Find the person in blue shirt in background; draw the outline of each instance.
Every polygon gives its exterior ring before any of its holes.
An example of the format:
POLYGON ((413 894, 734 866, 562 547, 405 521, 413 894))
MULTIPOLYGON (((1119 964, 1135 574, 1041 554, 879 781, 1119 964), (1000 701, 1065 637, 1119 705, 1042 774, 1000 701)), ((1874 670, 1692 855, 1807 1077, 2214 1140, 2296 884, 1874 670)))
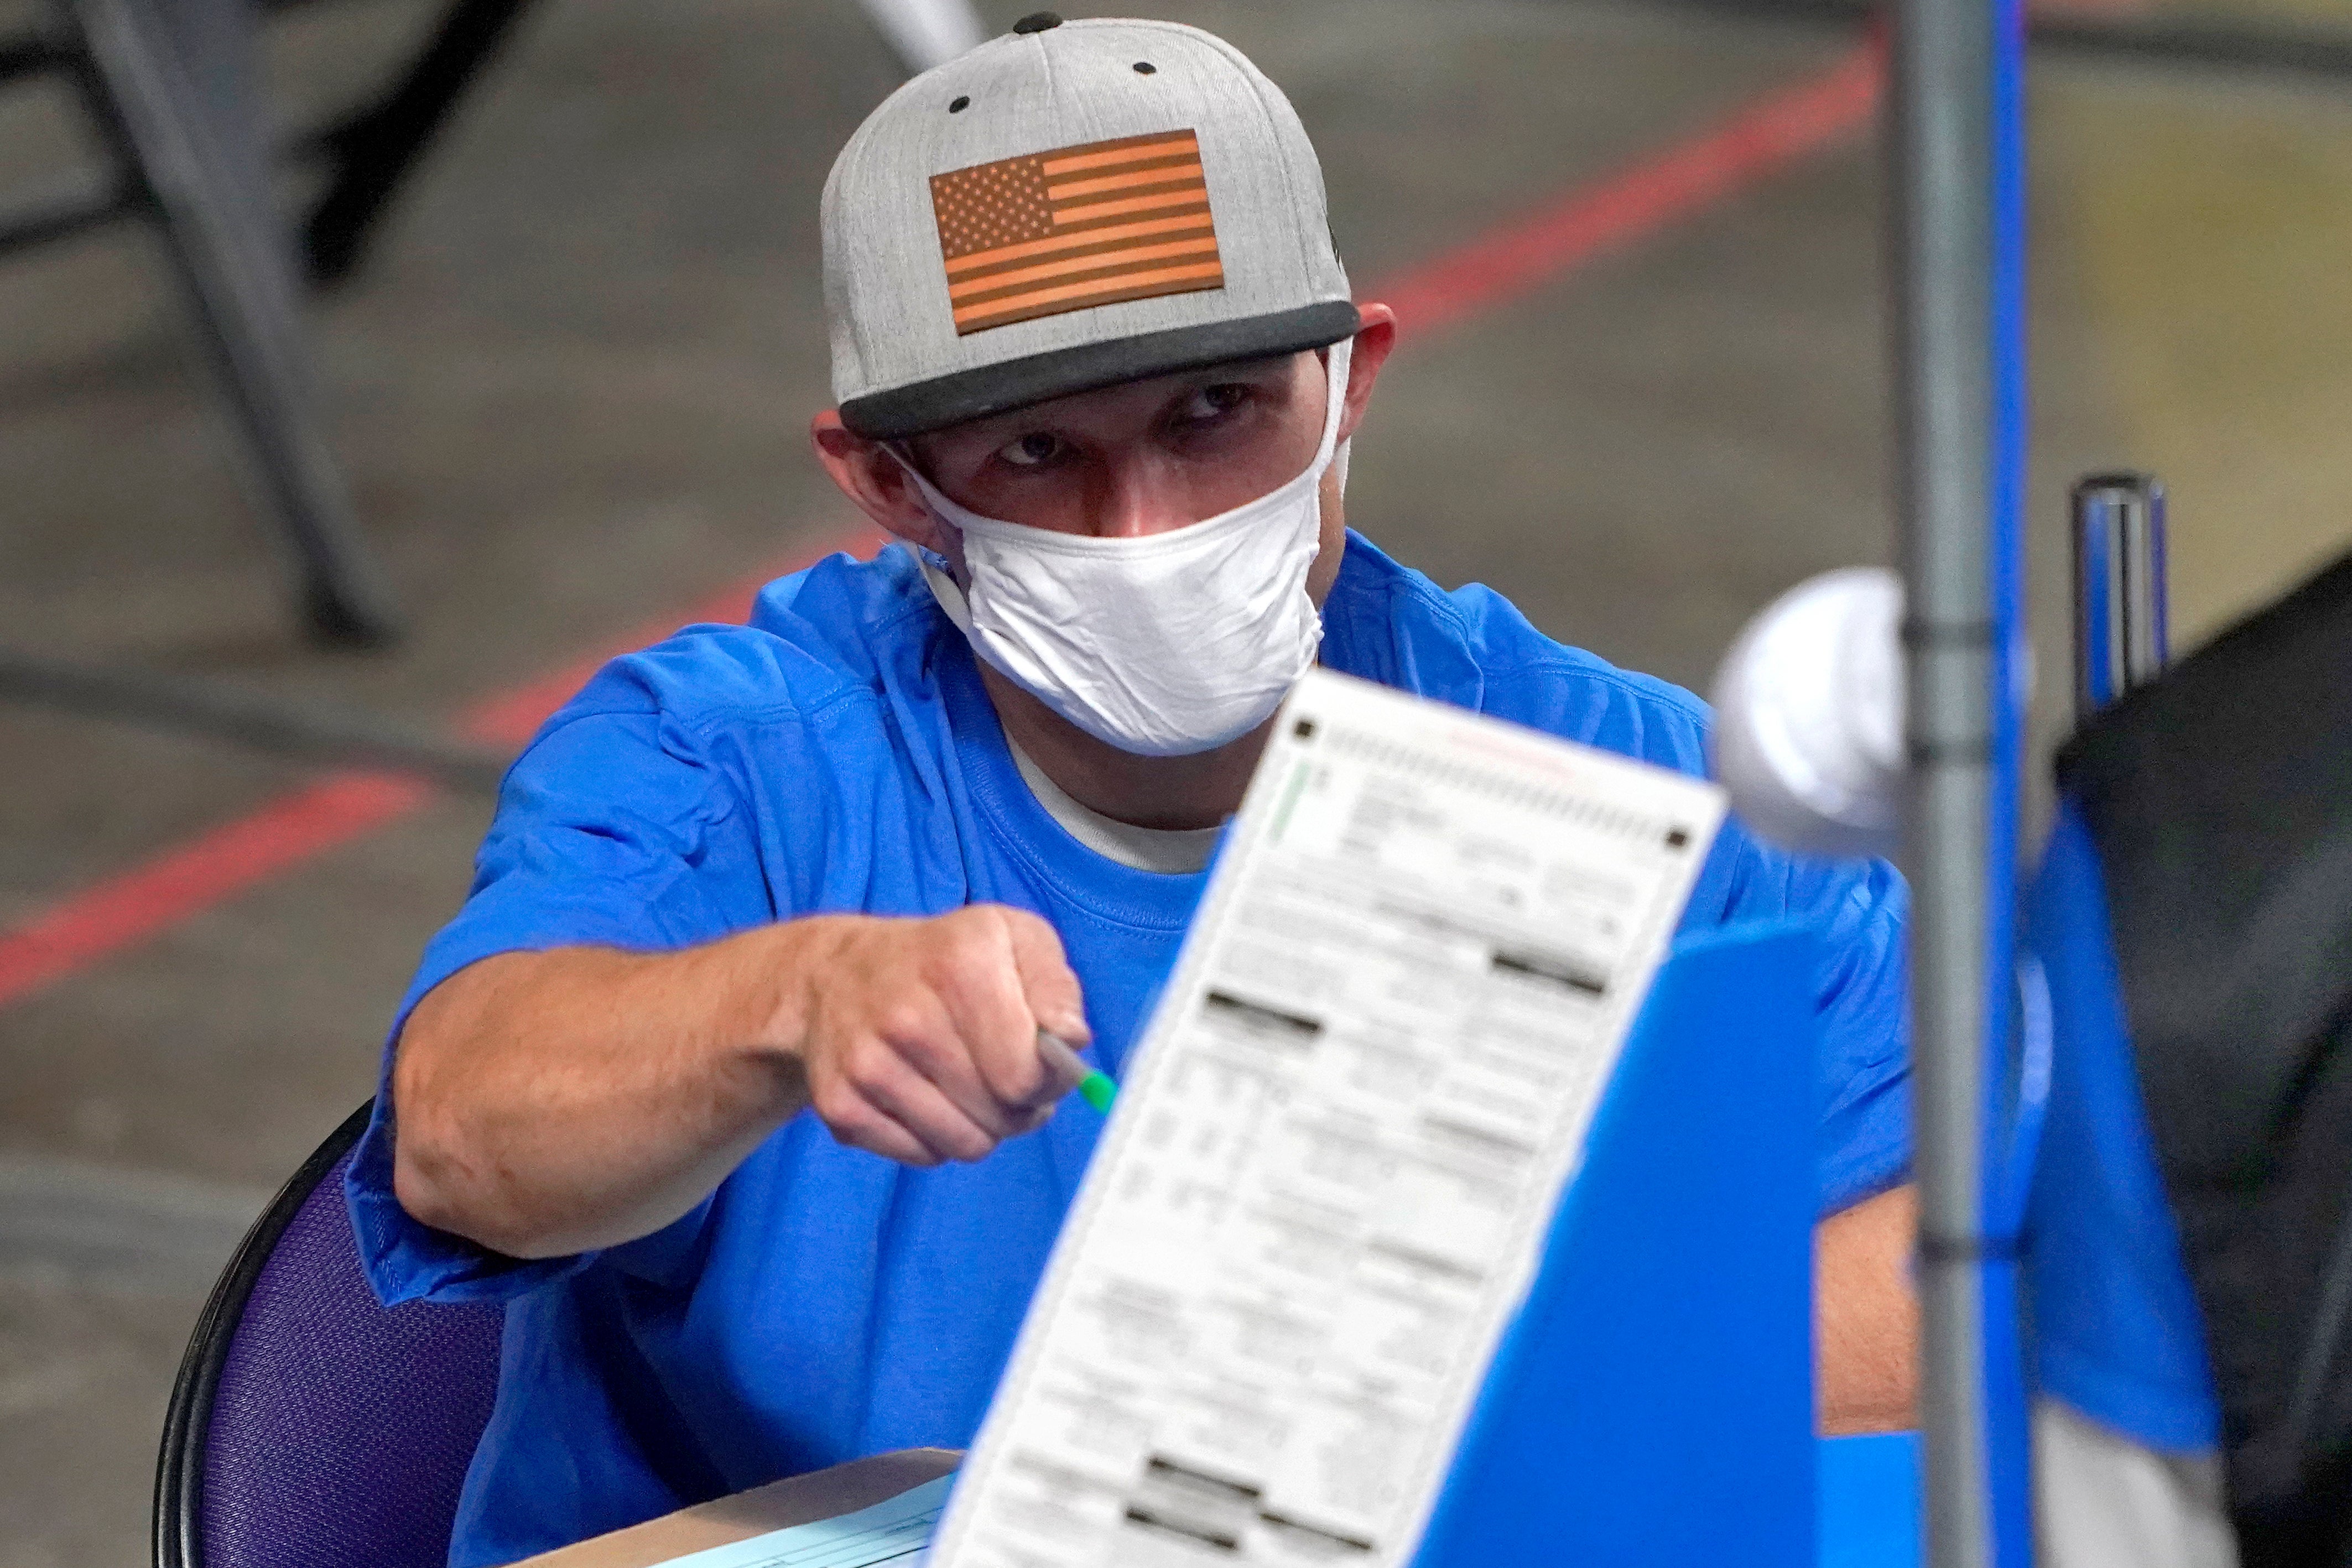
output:
POLYGON ((2028 1286, 2033 1299, 2034 1447, 2041 1550, 2053 1568, 2235 1568, 2238 1557, 2226 1521, 2220 1461, 2221 1418, 2197 1306, 2140 1102, 2097 849, 2074 804, 2063 802, 2028 900, 2026 946, 2047 977, 2054 1037, 2049 1098, 2029 1215, 2028 1286))
POLYGON ((2059 756, 2060 812, 2028 904, 2029 972, 2046 977, 2053 1046, 2047 1105, 2026 1219, 2024 1260, 2035 1389, 2034 1458, 2041 1560, 2063 1568, 2334 1568, 2352 1559, 2352 555, 2345 556, 2087 720, 2059 756))
MULTIPOLYGON (((1201 894, 1220 826, 1239 802, 1276 705, 1313 662, 1687 773, 1704 771, 1707 711, 1691 695, 1549 639, 1487 588, 1444 592, 1344 526, 1345 457, 1396 336, 1385 306, 1353 303, 1328 229, 1316 155, 1282 93, 1222 40, 1170 24, 1039 16, 895 93, 850 141, 827 183, 824 231, 837 407, 814 418, 816 454, 847 497, 903 544, 866 563, 837 557, 769 586, 746 627, 699 626, 608 666, 544 727, 509 774, 465 908, 430 946, 393 1028, 377 1107, 347 1188, 367 1270, 384 1300, 498 1301, 507 1312, 499 1397, 462 1499, 451 1563, 501 1563, 717 1495, 877 1451, 971 1440, 1102 1125, 1037 1040, 1058 1035, 1117 1078, 1201 894)), ((1820 1419, 1834 1432, 1907 1425, 1914 1376, 1901 880, 1885 864, 1800 862, 1730 825, 1716 843, 1685 925, 1796 918, 1818 924, 1833 956, 1820 976, 1820 1419)))

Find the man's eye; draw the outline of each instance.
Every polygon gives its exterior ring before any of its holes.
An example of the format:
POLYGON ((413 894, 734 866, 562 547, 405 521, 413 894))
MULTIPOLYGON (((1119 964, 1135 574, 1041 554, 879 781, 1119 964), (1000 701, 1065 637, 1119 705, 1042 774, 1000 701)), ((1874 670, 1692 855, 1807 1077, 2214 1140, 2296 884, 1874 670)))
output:
POLYGON ((1246 402, 1252 392, 1248 385, 1238 383, 1222 383, 1198 389, 1187 400, 1179 415, 1180 422, 1187 423, 1202 423, 1214 422, 1246 402))
POLYGON ((1060 454, 1063 444, 1059 438, 1048 434, 1034 433, 1017 438, 1000 449, 997 455, 1008 464, 1024 467, 1041 465, 1060 454))

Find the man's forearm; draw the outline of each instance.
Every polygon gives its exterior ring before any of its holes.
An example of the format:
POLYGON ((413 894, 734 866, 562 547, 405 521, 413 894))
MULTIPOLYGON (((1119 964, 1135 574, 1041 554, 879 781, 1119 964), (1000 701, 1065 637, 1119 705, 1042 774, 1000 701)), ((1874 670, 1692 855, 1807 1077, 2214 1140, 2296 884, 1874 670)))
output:
POLYGON ((419 1003, 403 1031, 393 1074, 396 1196, 414 1217, 514 1256, 556 1256, 635 1239, 684 1215, 778 1125, 810 1106, 839 1142, 914 1166, 974 1159, 1043 1124, 1071 1082, 1038 1051, 1040 1030, 1077 1044, 1089 1038, 1080 989, 1050 925, 1030 912, 979 904, 933 917, 807 916, 746 932, 699 948, 656 956, 583 947, 498 956, 451 977, 419 1003))
POLYGON ((640 955, 583 947, 496 956, 455 975, 418 1003, 402 1034, 394 1071, 396 1195, 415 1218, 512 1256, 557 1256, 635 1239, 684 1215, 770 1132, 806 1104, 806 1086, 792 1044, 794 988, 824 933, 797 921, 675 954, 640 955))
POLYGON ((1820 1223, 1815 1232, 1817 1421, 1825 1436, 1901 1429, 1916 1425, 1918 1310, 1908 1275, 1916 1228, 1915 1190, 1906 1185, 1879 1195, 1820 1223))

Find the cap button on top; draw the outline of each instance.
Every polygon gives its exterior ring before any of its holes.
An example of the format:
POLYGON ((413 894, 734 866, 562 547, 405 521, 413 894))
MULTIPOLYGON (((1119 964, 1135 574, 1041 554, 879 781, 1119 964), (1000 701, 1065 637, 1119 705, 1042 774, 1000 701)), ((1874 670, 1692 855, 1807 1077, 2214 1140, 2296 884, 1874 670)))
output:
POLYGON ((1040 33, 1063 26, 1063 19, 1056 14, 1048 10, 1041 10, 1024 16, 1013 24, 1012 31, 1016 37, 1040 33))

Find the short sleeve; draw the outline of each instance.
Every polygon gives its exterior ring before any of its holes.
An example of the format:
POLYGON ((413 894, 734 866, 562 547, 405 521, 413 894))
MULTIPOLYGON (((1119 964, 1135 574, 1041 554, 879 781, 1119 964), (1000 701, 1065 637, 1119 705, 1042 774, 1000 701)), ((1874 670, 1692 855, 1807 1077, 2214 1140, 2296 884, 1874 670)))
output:
POLYGON ((345 1193, 370 1282, 382 1300, 506 1300, 584 1266, 587 1257, 530 1261, 510 1259, 416 1222, 400 1207, 393 1188, 394 1109, 389 1087, 393 1047, 416 1002, 459 969, 498 954, 585 945, 654 952, 689 946, 772 918, 756 839, 738 806, 738 793, 686 727, 655 706, 596 706, 600 689, 626 688, 625 677, 609 669, 574 706, 554 718, 509 771, 463 909, 429 945, 393 1022, 380 1071, 374 1115, 352 1157, 345 1193))
POLYGON ((1850 1207, 1906 1180, 1911 1163, 1906 949, 1907 885, 1885 861, 1827 861, 1791 855, 1757 842, 1735 821, 1726 824, 1717 855, 1727 887, 1717 917, 1725 922, 1782 919, 1803 921, 1822 933, 1829 955, 1816 986, 1821 1116, 1816 1137, 1820 1209, 1824 1216, 1850 1207))
POLYGON ((1909 1174, 1911 1159, 1906 941, 1907 886, 1891 865, 1873 861, 1857 872, 1840 877, 1828 892, 1831 956, 1819 992, 1823 1109, 1817 1152, 1824 1214, 1845 1208, 1900 1184, 1909 1174))

